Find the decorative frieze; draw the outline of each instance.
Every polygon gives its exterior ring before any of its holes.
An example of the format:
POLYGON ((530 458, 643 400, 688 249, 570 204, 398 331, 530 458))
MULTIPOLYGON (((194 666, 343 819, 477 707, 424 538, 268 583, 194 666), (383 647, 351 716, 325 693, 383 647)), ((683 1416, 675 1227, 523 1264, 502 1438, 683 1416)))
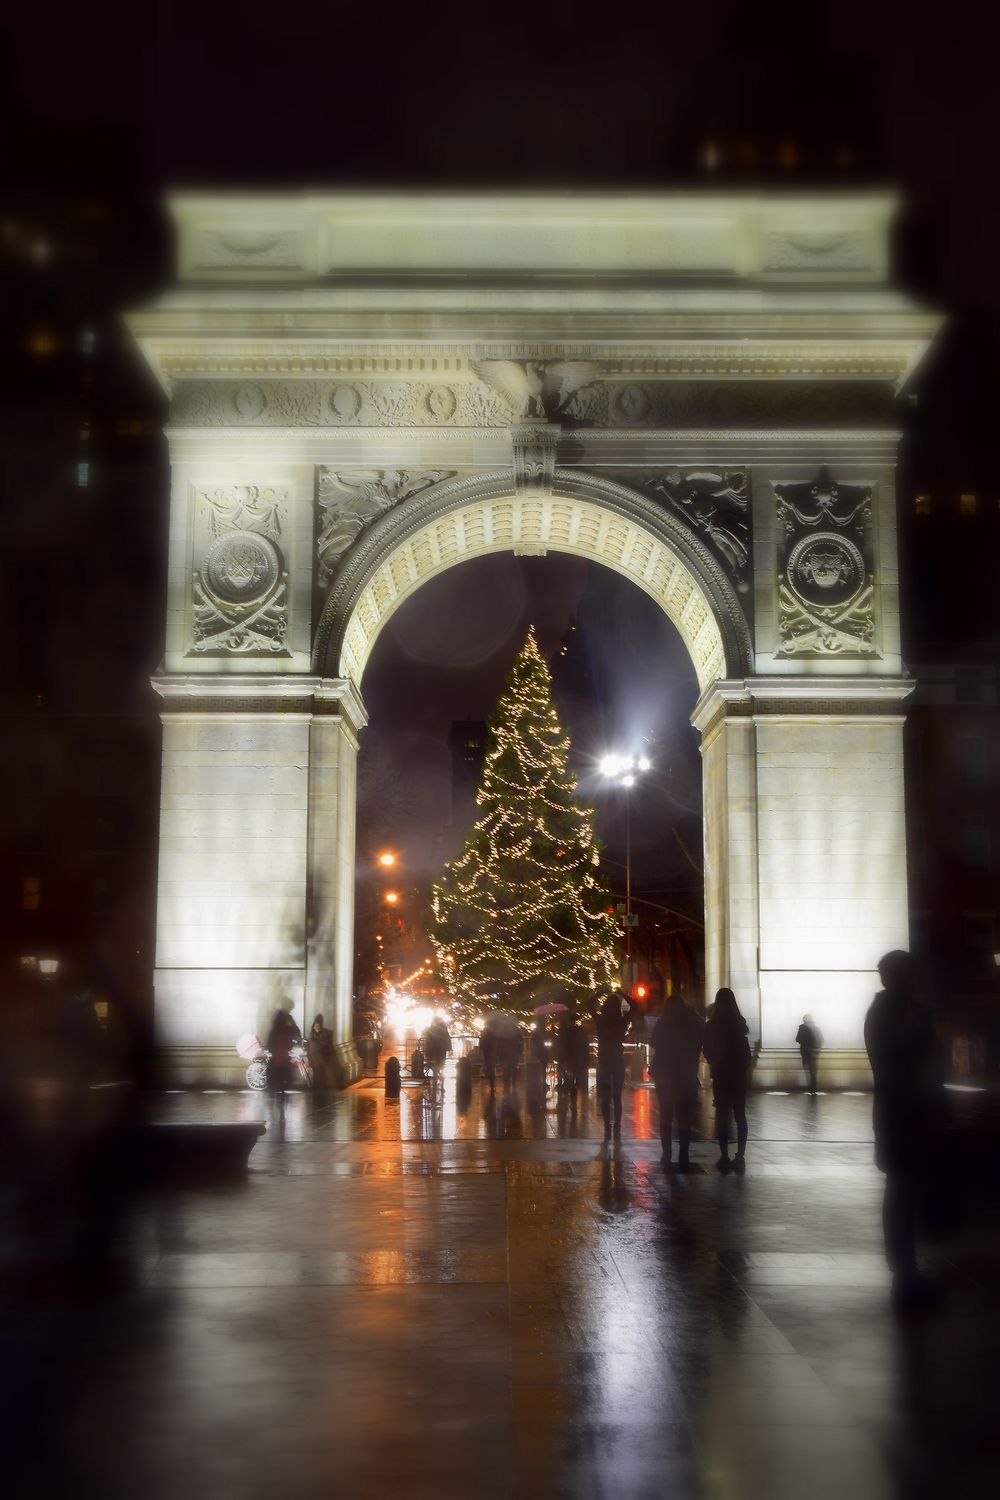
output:
POLYGON ((171 420, 175 426, 236 427, 420 427, 424 426, 501 427, 508 425, 512 417, 505 399, 474 380, 437 381, 352 379, 325 381, 298 378, 255 382, 192 380, 179 382, 172 399, 171 420))
POLYGON ((269 656, 287 654, 287 578, 278 544, 287 509, 287 491, 274 487, 239 484, 199 490, 195 498, 203 530, 212 537, 192 578, 192 643, 189 654, 209 655, 269 656))
POLYGON ((174 389, 170 420, 175 427, 312 428, 452 427, 499 428, 524 420, 558 420, 563 426, 647 430, 713 426, 723 427, 843 425, 893 422, 892 388, 887 380, 848 379, 822 384, 788 375, 783 379, 767 380, 763 369, 752 372, 757 378, 706 380, 675 378, 613 378, 594 361, 489 360, 475 361, 475 369, 434 381, 410 376, 381 380, 348 375, 341 379, 181 380, 174 389))
POLYGON ((778 657, 813 656, 877 656, 875 639, 874 564, 872 545, 872 486, 837 483, 825 467, 814 482, 776 483, 778 535, 778 657))

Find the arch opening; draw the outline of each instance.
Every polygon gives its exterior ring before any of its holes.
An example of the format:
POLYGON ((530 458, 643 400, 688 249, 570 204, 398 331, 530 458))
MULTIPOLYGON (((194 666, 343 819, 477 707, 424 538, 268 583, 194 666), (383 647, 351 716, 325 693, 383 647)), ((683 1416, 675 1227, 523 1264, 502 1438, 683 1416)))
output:
POLYGON ((553 495, 532 497, 512 494, 508 472, 442 483, 380 519, 348 553, 326 601, 314 646, 314 668, 325 677, 348 678, 358 687, 375 641, 389 618, 422 584, 460 562, 503 550, 530 556, 559 551, 600 563, 632 581, 659 604, 680 634, 693 663, 700 692, 719 677, 743 675, 751 669, 750 633, 734 588, 721 565, 684 524, 642 494, 602 477, 557 469, 553 495))

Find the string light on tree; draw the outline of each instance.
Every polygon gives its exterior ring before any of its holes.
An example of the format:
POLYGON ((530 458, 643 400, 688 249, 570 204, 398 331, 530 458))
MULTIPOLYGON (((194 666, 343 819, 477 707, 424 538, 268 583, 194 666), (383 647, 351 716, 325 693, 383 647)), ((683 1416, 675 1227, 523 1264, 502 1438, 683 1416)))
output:
POLYGON ((598 872, 599 847, 594 835, 594 810, 580 805, 569 765, 570 740, 561 727, 551 697, 551 677, 531 629, 491 719, 489 739, 477 801, 478 818, 460 853, 448 866, 433 892, 430 934, 455 996, 469 1003, 531 1009, 541 996, 556 990, 581 999, 616 980, 616 922, 605 885, 598 872))

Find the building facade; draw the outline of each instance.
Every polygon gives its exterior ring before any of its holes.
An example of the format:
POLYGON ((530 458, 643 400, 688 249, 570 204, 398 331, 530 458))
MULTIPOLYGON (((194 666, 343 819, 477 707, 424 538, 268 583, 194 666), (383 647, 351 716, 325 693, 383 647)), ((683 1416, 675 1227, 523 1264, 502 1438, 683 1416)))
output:
POLYGON ((793 1068, 796 1019, 811 1010, 827 1037, 831 1083, 864 1076, 861 1023, 880 953, 908 942, 902 727, 911 684, 901 659, 894 475, 898 434, 895 401, 940 321, 891 288, 888 274, 892 199, 878 193, 829 196, 341 195, 177 197, 178 286, 130 322, 170 399, 171 537, 166 655, 157 683, 164 728, 156 984, 157 1028, 178 1078, 227 1077, 234 1038, 286 998, 298 1013, 331 1015, 349 1066, 356 759, 366 658, 391 611, 426 580, 461 560, 492 551, 576 553, 619 571, 656 600, 679 630, 695 669, 704 775, 706 986, 732 985, 762 1046, 761 1077, 782 1078, 793 1068))

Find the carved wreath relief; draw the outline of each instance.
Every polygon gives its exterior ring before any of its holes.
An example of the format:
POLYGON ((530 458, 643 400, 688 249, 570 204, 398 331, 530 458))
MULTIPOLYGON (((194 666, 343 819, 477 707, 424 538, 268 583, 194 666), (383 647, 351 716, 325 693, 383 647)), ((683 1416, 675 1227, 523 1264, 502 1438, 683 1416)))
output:
POLYGON ((778 620, 780 643, 777 655, 784 657, 830 655, 875 656, 874 567, 872 556, 872 490, 868 485, 838 485, 824 468, 814 482, 775 483, 779 537, 778 620))
POLYGON ((340 560, 367 525, 402 501, 445 479, 453 477, 457 471, 439 469, 417 472, 387 469, 364 469, 336 470, 321 465, 318 472, 319 534, 317 539, 318 579, 321 586, 328 584, 340 560))
POLYGON ((198 492, 199 507, 208 524, 213 538, 193 579, 193 642, 190 654, 263 655, 287 654, 287 579, 277 544, 286 511, 287 495, 284 490, 250 485, 232 485, 198 492))

